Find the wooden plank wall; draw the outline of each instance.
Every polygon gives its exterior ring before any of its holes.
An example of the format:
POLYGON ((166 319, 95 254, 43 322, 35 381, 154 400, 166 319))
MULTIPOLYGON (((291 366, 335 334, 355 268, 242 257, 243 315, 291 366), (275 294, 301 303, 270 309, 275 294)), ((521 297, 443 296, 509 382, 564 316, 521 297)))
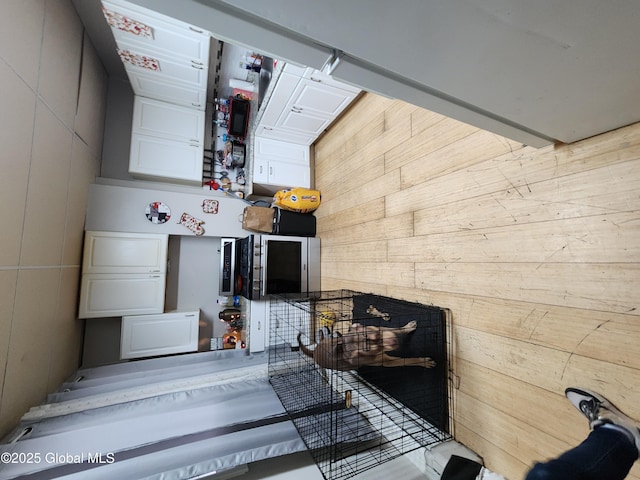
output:
MULTIPOLYGON (((460 384, 453 397, 455 437, 483 457, 488 468, 510 479, 522 478, 534 461, 553 457, 581 441, 589 431, 586 422, 564 397, 564 387, 576 385, 598 390, 635 418, 640 418, 640 294, 640 123, 573 144, 534 149, 405 103, 366 93, 315 145, 316 187, 322 191, 322 204, 316 213, 322 245, 322 290, 346 288, 451 308, 453 371, 460 384)), ((630 478, 640 480, 640 468, 634 467, 630 478)))

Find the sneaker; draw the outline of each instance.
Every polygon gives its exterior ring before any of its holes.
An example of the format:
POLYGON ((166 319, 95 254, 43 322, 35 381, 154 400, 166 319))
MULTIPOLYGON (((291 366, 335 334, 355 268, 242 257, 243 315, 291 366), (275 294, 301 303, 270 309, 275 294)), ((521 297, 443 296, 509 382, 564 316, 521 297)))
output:
POLYGON ((588 390, 575 388, 567 388, 564 393, 568 399, 588 420, 591 429, 607 424, 613 425, 618 427, 629 433, 634 442, 640 454, 640 431, 635 420, 634 420, 623 413, 604 397, 597 393, 588 390))

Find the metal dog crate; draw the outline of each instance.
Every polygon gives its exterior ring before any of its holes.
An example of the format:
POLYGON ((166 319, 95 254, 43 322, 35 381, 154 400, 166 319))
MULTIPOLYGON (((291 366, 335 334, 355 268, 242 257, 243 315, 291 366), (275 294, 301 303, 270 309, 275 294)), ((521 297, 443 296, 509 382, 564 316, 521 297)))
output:
POLYGON ((270 304, 270 329, 269 372, 270 382, 326 480, 346 479, 413 450, 450 439, 449 426, 446 337, 446 309, 346 290, 337 290, 304 295, 283 295, 272 297, 270 304), (349 371, 324 370, 301 351, 297 339, 298 333, 302 333, 301 341, 313 349, 323 329, 328 342, 339 342, 338 334, 347 335, 351 324, 380 327, 401 327, 414 320, 418 323, 415 331, 401 338, 399 346, 391 355, 402 357, 429 357, 437 363, 432 369, 419 366, 381 367, 365 366, 349 371))

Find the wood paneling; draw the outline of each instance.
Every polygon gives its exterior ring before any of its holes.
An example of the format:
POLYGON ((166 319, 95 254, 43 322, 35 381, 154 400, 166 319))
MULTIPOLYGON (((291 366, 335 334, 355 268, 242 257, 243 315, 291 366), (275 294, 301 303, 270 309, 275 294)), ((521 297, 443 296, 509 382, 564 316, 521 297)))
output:
MULTIPOLYGON (((489 468, 511 479, 522 478, 533 462, 553 457, 582 440, 589 430, 584 419, 564 398, 564 388, 575 385, 599 390, 632 416, 640 419, 640 293, 640 189, 640 123, 569 145, 556 145, 537 150, 405 103, 366 94, 315 144, 317 186, 322 192, 322 206, 317 210, 318 234, 322 240, 322 289, 347 288, 450 308, 452 321, 452 376, 458 380, 453 393, 455 437, 481 455, 489 468)), ((629 478, 640 479, 640 468, 635 466, 629 478)))

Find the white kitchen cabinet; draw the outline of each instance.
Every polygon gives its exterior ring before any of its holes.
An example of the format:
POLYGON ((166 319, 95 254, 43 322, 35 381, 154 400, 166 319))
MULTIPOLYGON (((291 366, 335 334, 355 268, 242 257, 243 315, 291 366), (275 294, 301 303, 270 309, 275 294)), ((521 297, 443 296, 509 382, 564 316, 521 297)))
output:
POLYGON ((134 101, 134 108, 132 129, 133 133, 187 142, 194 145, 204 145, 204 129, 205 115, 203 111, 183 107, 143 97, 135 96, 134 101))
POLYGON ((329 76, 311 68, 298 67, 287 63, 281 72, 256 129, 256 134, 265 137, 300 144, 311 145, 335 119, 355 98, 360 93, 358 89, 334 80, 329 76))
POLYGON ((82 272, 86 274, 120 273, 150 273, 157 274, 166 272, 167 262, 168 234, 138 234, 132 233, 87 231, 85 235, 82 272))
POLYGON ((125 316, 122 321, 120 359, 126 359, 140 358, 190 352, 196 352, 198 348, 199 320, 199 310, 190 312, 173 312, 156 315, 147 315, 125 316))
POLYGON ((183 106, 204 110, 206 105, 206 89, 195 89, 188 85, 167 82, 164 78, 145 73, 134 71, 131 69, 127 69, 127 73, 133 90, 137 95, 183 106))
POLYGON ((248 348, 251 353, 264 351, 269 342, 268 341, 269 330, 268 325, 268 321, 270 313, 269 301, 263 300, 259 301, 249 301, 249 341, 248 348))
POLYGON ((85 235, 85 242, 79 306, 79 318, 97 318, 139 314, 163 313, 165 300, 167 252, 168 248, 168 234, 134 234, 114 232, 100 232, 88 231, 85 235))
POLYGON ((102 1, 107 11, 115 13, 110 24, 116 43, 124 42, 130 45, 135 45, 143 54, 161 56, 192 62, 208 67, 209 59, 210 32, 202 29, 127 2, 113 1, 102 1))
POLYGON ((138 314, 162 313, 164 309, 166 276, 162 273, 156 274, 136 274, 125 273, 121 274, 82 274, 79 308, 79 318, 99 318, 138 314))
POLYGON ((129 167, 129 172, 134 176, 155 180, 198 185, 202 182, 205 112, 203 111, 136 96, 134 102, 134 108, 129 167))
POLYGON ((325 116, 332 121, 352 102, 356 95, 354 92, 333 86, 312 77, 310 79, 302 78, 296 88, 286 107, 287 108, 315 114, 325 116))
POLYGON ((106 17, 117 45, 118 51, 132 86, 133 91, 137 95, 173 103, 187 107, 204 110, 206 103, 206 94, 209 71, 209 57, 211 37, 209 32, 127 2, 116 1, 103 3, 106 17))
POLYGON ((308 146, 255 136, 254 143, 253 182, 277 188, 284 187, 298 187, 311 188, 311 183, 310 151, 308 146))

